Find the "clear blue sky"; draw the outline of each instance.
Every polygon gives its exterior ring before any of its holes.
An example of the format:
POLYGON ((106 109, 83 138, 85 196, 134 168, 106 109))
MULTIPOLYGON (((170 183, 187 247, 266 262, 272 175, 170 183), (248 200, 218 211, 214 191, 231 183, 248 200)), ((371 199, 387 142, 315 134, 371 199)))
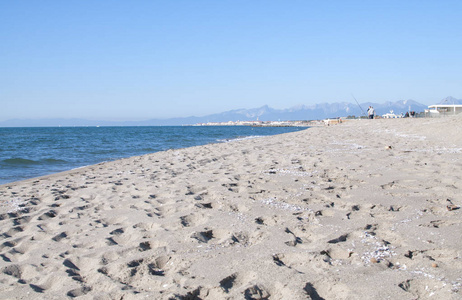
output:
POLYGON ((365 1, 252 1, 182 0, 148 1, 58 1, 0 1, 0 121, 15 118, 81 118, 107 120, 136 120, 210 114, 238 108, 255 108, 266 104, 275 108, 286 108, 300 104, 307 105, 326 102, 354 102, 351 93, 361 102, 380 102, 412 99, 428 105, 448 96, 462 99, 462 1, 365 1))

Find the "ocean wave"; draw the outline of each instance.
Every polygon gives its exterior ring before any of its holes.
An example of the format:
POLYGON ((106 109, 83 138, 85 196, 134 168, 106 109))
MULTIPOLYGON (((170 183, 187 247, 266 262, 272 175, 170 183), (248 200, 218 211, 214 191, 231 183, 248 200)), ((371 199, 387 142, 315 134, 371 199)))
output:
POLYGON ((48 164, 58 164, 67 163, 67 161, 59 159, 45 159, 40 161, 48 164))
POLYGON ((217 142, 230 142, 246 140, 251 139, 263 137, 264 136, 257 136, 259 135, 255 136, 256 135, 252 136, 238 137, 235 138, 227 139, 217 139, 217 142))
POLYGON ((31 165, 39 165, 48 164, 46 165, 55 164, 62 164, 67 162, 65 160, 55 159, 45 159, 37 161, 38 160, 33 160, 21 158, 11 158, 9 159, 5 159, 0 161, 0 163, 8 165, 24 166, 31 165))
POLYGON ((31 165, 36 164, 39 162, 32 160, 20 158, 13 158, 9 159, 5 159, 0 162, 4 164, 15 165, 31 165))

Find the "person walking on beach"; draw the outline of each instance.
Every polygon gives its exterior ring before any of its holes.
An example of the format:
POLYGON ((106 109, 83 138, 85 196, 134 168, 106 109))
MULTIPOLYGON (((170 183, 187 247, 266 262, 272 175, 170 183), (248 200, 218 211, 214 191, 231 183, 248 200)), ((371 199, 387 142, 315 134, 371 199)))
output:
POLYGON ((367 109, 369 119, 374 119, 375 112, 373 107, 371 106, 369 106, 368 111, 367 109))

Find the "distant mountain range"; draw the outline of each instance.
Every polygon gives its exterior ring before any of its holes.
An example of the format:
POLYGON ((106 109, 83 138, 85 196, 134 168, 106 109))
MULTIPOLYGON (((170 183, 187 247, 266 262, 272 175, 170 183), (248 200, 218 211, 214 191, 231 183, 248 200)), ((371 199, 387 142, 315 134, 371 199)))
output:
MULTIPOLYGON (((29 120, 14 119, 0 122, 0 127, 33 127, 56 126, 149 126, 190 125, 198 123, 214 122, 241 121, 250 121, 258 119, 262 121, 309 120, 318 120, 330 118, 365 115, 368 107, 373 106, 377 114, 381 115, 392 111, 396 114, 406 113, 408 111, 423 112, 428 106, 412 100, 402 100, 395 102, 376 103, 368 102, 359 104, 346 102, 336 103, 326 103, 307 106, 301 105, 286 109, 274 109, 266 105, 258 108, 248 109, 238 109, 200 117, 193 116, 189 117, 164 119, 153 119, 142 121, 130 121, 120 122, 102 121, 79 119, 51 119, 29 120)), ((451 96, 441 100, 439 104, 462 104, 462 99, 456 99, 451 96)))

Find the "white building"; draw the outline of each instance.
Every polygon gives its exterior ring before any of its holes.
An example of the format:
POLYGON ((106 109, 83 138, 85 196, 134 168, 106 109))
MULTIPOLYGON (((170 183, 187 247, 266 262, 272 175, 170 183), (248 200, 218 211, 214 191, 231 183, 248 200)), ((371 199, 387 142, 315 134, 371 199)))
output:
POLYGON ((382 117, 383 118, 401 118, 402 116, 403 115, 398 115, 394 114, 393 110, 391 110, 390 113, 383 114, 382 117))
POLYGON ((458 104, 438 104, 436 105, 430 105, 426 111, 425 109, 425 115, 431 117, 436 117, 448 115, 453 115, 458 114, 462 112, 462 105, 458 104))

